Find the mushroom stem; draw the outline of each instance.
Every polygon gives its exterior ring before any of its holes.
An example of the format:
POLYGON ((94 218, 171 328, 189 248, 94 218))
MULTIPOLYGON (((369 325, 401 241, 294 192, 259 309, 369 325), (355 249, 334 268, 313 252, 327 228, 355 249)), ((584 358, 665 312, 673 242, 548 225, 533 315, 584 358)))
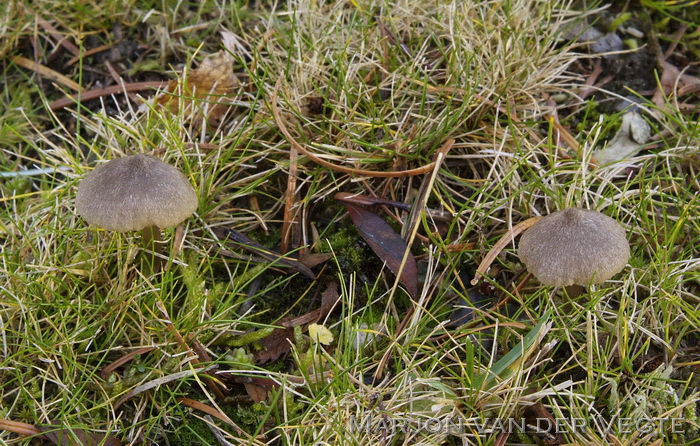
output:
POLYGON ((162 237, 161 239, 160 229, 156 226, 149 226, 141 230, 144 248, 151 251, 150 260, 152 272, 156 273, 159 272, 162 266, 162 261, 158 254, 160 254, 162 246, 161 245, 162 237))

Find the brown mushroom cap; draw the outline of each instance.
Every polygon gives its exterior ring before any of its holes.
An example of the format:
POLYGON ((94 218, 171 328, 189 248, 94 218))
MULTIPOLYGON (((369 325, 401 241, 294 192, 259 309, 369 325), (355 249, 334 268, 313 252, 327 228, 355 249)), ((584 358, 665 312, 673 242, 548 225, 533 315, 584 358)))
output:
POLYGON ((552 213, 536 223, 521 236, 518 251, 519 256, 529 271, 543 284, 553 286, 587 285, 591 283, 600 283, 609 279, 624 268, 630 256, 630 250, 624 229, 613 219, 599 212, 576 208, 572 208, 552 213))
POLYGON ((112 160, 96 168, 85 177, 79 185, 75 205, 78 212, 88 223, 108 230, 119 231, 139 230, 152 226, 163 228, 175 226, 190 216, 196 210, 198 203, 196 193, 187 179, 180 170, 152 157, 140 154, 112 160))

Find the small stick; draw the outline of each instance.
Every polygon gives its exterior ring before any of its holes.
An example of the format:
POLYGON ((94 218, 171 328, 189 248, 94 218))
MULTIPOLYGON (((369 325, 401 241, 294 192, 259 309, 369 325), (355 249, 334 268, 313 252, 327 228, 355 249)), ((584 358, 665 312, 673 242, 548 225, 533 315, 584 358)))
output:
POLYGON ((82 58, 85 58, 104 51, 111 49, 114 45, 114 44, 118 43, 121 39, 113 44, 101 45, 97 47, 90 49, 86 51, 82 55, 77 55, 69 60, 64 66, 64 68, 67 68, 74 64, 82 58))
POLYGON ((129 83, 122 85, 114 85, 107 87, 83 92, 83 93, 76 98, 71 96, 51 102, 49 106, 52 111, 56 111, 73 104, 123 92, 136 92, 149 89, 156 89, 164 87, 168 82, 152 81, 149 82, 143 82, 129 83))
POLYGON ((41 76, 57 82, 77 92, 81 93, 85 90, 80 85, 59 73, 43 65, 34 62, 22 56, 15 56, 11 59, 13 63, 26 69, 34 71, 41 76))
POLYGON ((27 436, 37 436, 38 438, 47 439, 38 428, 32 425, 25 423, 10 420, 6 419, 0 419, 0 430, 6 430, 20 435, 27 436))
POLYGON ((39 24, 45 29, 60 46, 62 46, 72 54, 77 57, 80 55, 80 51, 78 47, 69 40, 68 40, 67 36, 62 35, 56 28, 47 21, 41 17, 37 15, 36 19, 39 24))
POLYGON ((484 275, 500 252, 510 243, 512 242, 517 235, 529 228, 543 217, 537 216, 538 217, 533 217, 519 223, 510 230, 504 234, 488 253, 479 265, 475 274, 474 278, 470 283, 475 286, 484 275))
POLYGON ((287 183, 287 189, 285 195, 285 204, 282 230, 280 248, 280 253, 285 255, 289 246, 291 231, 297 219, 298 212, 295 212, 294 207, 295 203, 298 165, 298 151, 293 145, 290 147, 288 176, 287 183))

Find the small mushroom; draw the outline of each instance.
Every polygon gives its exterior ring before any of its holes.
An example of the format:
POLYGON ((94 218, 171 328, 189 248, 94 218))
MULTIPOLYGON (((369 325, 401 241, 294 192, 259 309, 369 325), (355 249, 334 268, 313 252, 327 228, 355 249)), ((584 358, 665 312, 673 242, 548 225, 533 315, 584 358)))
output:
POLYGON ((79 185, 75 205, 78 212, 88 223, 104 229, 122 232, 126 231, 141 230, 145 245, 149 246, 160 239, 160 229, 175 226, 190 216, 196 210, 198 203, 197 195, 187 179, 179 169, 142 153, 112 160, 96 168, 85 177, 79 185))
POLYGON ((599 212, 576 208, 571 208, 548 215, 538 221, 521 236, 518 251, 519 256, 529 271, 543 284, 551 286, 561 286, 565 287, 573 285, 585 286, 606 281, 624 268, 630 256, 630 250, 624 229, 613 219, 599 212))

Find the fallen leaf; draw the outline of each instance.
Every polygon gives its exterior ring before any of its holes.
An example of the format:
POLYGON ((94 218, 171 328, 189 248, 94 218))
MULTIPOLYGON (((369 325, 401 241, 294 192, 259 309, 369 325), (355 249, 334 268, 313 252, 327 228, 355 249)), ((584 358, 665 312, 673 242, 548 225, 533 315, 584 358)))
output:
MULTIPOLYGON (((362 237, 368 244, 374 252, 387 266, 395 275, 399 272, 407 246, 403 239, 396 233, 392 227, 377 215, 359 206, 344 201, 344 204, 354 224, 362 237)), ((417 295, 417 264, 412 254, 409 251, 399 280, 406 288, 409 295, 413 298, 417 295)))
POLYGON ((263 349, 254 354, 254 360, 256 364, 261 365, 273 362, 289 353, 294 337, 294 327, 277 328, 269 335, 262 339, 263 349))
POLYGON ((103 434, 99 434, 80 429, 70 428, 60 428, 59 426, 45 425, 36 426, 42 433, 44 437, 55 445, 66 446, 82 445, 83 446, 101 445, 106 446, 120 446, 122 443, 117 439, 111 436, 106 436, 103 434))
POLYGON ((244 383, 244 387, 246 391, 249 396, 255 403, 259 403, 265 400, 267 397, 268 390, 265 388, 252 383, 244 383))
POLYGON ((170 82, 166 88, 166 92, 157 98, 156 103, 161 106, 167 108, 171 113, 176 114, 181 110, 184 116, 192 116, 193 120, 197 120, 205 116, 210 124, 216 123, 224 116, 231 104, 231 96, 238 85, 238 81, 233 72, 233 56, 227 52, 222 50, 215 55, 204 59, 200 66, 181 78, 170 82))
POLYGON ((332 332, 328 328, 323 325, 313 323, 308 326, 309 336, 311 340, 317 343, 324 345, 329 345, 333 342, 334 338, 332 332))
POLYGON ((122 443, 116 437, 90 432, 85 430, 72 428, 61 428, 60 426, 48 425, 41 425, 37 426, 5 419, 0 419, 0 430, 4 430, 25 436, 33 436, 51 441, 55 445, 71 445, 79 444, 85 446, 95 445, 112 446, 120 446, 122 443))
POLYGON ((642 146, 649 140, 651 129, 649 125, 639 113, 635 111, 629 111, 623 115, 622 123, 617 133, 608 144, 605 148, 594 152, 593 156, 598 163, 602 165, 620 161, 634 156, 640 151, 642 146))
POLYGON ((317 309, 296 317, 282 321, 280 321, 280 325, 284 327, 292 327, 316 322, 330 312, 339 300, 340 296, 337 289, 337 283, 331 282, 323 293, 322 298, 321 307, 317 309))
POLYGON ((666 96, 673 93, 677 89, 677 94, 684 92, 697 92, 700 87, 700 78, 682 72, 676 67, 670 63, 663 60, 659 60, 659 64, 662 71, 662 74, 654 94, 652 101, 656 106, 662 109, 666 106, 667 101, 666 96))
POLYGON ((261 402, 267 399, 267 396, 269 392, 280 387, 278 383, 269 378, 261 377, 239 377, 233 381, 242 382, 249 397, 255 402, 261 402))
POLYGON ((540 402, 538 402, 525 408, 524 415, 527 425, 532 427, 533 433, 539 437, 545 445, 554 446, 565 444, 566 442, 562 434, 556 431, 560 427, 551 412, 540 402))
POLYGON ((122 365, 131 361, 135 357, 139 355, 147 353, 155 349, 155 347, 149 346, 147 347, 141 347, 123 356, 109 365, 103 368, 100 373, 100 377, 106 380, 109 378, 109 375, 122 365))
POLYGON ((218 419, 235 428, 240 433, 242 433, 236 424, 225 414, 213 407, 192 399, 184 397, 180 397, 176 399, 179 403, 197 410, 201 411, 210 415, 218 419))
POLYGON ((336 282, 331 282, 323 293, 322 296, 322 300, 319 317, 323 317, 329 313, 335 306, 339 300, 340 296, 338 290, 338 286, 336 282))
POLYGON ((310 253, 303 255, 298 258, 298 262, 307 267, 308 268, 312 268, 316 266, 329 260, 332 256, 331 254, 323 253, 310 253))

